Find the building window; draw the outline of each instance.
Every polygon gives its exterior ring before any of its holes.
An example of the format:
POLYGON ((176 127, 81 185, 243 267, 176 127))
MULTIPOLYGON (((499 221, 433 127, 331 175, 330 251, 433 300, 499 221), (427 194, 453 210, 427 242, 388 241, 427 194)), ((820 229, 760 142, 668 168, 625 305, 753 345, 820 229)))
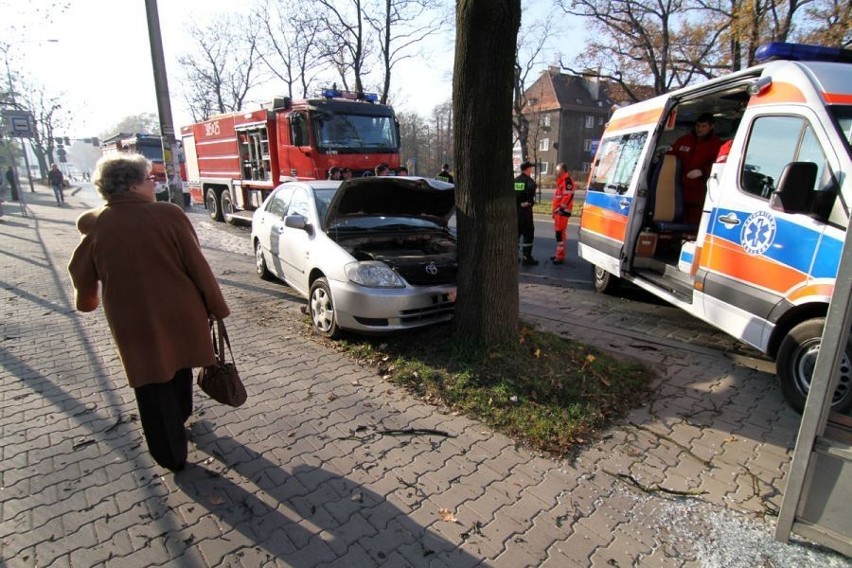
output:
POLYGON ((539 166, 539 172, 543 175, 547 175, 549 172, 549 162, 540 162, 539 166))
POLYGON ((582 165, 582 172, 587 173, 589 172, 590 168, 590 163, 588 162, 583 162, 582 165))
POLYGON ((598 118, 598 125, 601 126, 605 124, 605 117, 601 116, 599 117, 598 118))
POLYGON ((595 125, 595 117, 593 116, 587 116, 586 118, 585 127, 588 129, 593 128, 595 125))
POLYGON ((590 139, 585 139, 583 142, 583 150, 589 152, 587 151, 591 151, 592 147, 592 140, 590 139))
POLYGON ((549 138, 544 138, 540 140, 539 147, 539 151, 548 151, 550 145, 549 138))
POLYGON ((550 127, 551 125, 551 118, 550 114, 543 114, 541 118, 541 125, 545 127, 550 127))

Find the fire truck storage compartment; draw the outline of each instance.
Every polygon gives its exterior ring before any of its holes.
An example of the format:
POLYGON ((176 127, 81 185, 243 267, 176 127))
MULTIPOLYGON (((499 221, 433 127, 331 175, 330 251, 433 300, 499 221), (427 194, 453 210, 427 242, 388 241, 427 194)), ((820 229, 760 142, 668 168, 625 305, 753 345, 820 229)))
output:
POLYGON ((268 130, 265 124, 260 126, 255 125, 247 128, 241 128, 237 129, 239 141, 240 161, 242 169, 242 176, 244 180, 271 181, 272 177, 268 130))

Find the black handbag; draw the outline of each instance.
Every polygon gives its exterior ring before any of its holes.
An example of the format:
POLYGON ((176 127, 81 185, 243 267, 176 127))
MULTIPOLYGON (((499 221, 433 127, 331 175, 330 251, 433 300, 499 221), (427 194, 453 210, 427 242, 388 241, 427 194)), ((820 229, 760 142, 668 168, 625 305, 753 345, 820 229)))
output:
POLYGON ((234 362, 233 355, 224 322, 220 319, 216 319, 215 326, 211 321, 211 330, 214 348, 216 355, 216 362, 212 365, 201 369, 198 374, 197 383, 202 390, 213 399, 221 403, 237 408, 246 402, 247 394, 234 362), (225 346, 227 346, 231 361, 226 361, 225 354, 225 346))

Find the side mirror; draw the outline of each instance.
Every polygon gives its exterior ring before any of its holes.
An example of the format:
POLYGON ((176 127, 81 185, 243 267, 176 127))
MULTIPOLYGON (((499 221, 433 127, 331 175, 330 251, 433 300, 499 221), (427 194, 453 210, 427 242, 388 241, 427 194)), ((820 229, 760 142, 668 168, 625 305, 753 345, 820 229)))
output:
POLYGON ((818 169, 816 164, 812 162, 791 162, 786 165, 781 174, 776 190, 771 194, 769 203, 771 208, 791 214, 810 214, 818 169))
POLYGON ((309 231, 309 225, 307 222, 306 218, 297 214, 292 215, 287 215, 284 219, 284 223, 286 227, 291 228, 309 231))

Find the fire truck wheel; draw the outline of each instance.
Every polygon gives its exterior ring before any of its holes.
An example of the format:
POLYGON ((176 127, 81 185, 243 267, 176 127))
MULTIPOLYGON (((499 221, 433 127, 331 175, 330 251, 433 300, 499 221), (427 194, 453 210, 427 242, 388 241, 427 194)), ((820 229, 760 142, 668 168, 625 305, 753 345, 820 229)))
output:
POLYGON ((234 208, 232 199, 230 191, 226 189, 222 191, 220 200, 222 216, 228 223, 233 224, 236 222, 231 216, 234 212, 234 208))
POLYGON ((256 240, 254 244, 256 267, 256 271, 259 277, 264 280, 268 280, 271 279, 271 273, 268 268, 262 249, 260 242, 256 240))
MULTIPOLYGON (((781 343, 776 361, 776 372, 779 378, 782 392, 789 404, 798 412, 803 412, 820 346, 825 318, 815 318, 801 323, 794 327, 781 343)), ((840 378, 832 398, 831 406, 833 411, 843 414, 852 404, 852 336, 847 340, 846 349, 839 368, 840 378)))
POLYGON ((597 292, 609 294, 613 293, 618 290, 620 283, 620 279, 604 269, 592 264, 593 280, 594 287, 597 292))
POLYGON ((209 188, 206 193, 205 204, 211 219, 215 221, 222 221, 223 219, 220 206, 219 205, 219 196, 215 188, 209 188))
POLYGON ((309 299, 309 309, 314 329, 320 334, 329 338, 334 338, 338 336, 340 332, 340 328, 338 327, 331 295, 327 280, 324 278, 319 278, 311 284, 309 299))

